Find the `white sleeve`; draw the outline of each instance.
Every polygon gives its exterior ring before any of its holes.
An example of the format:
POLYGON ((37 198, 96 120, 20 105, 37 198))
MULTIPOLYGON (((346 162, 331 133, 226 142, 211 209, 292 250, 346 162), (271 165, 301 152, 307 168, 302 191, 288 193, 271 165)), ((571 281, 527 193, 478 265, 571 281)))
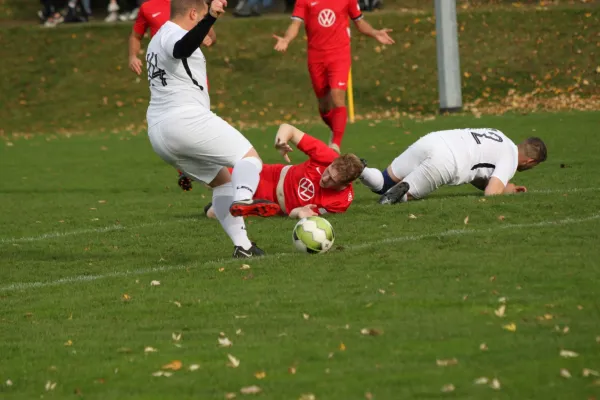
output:
POLYGON ((501 181, 506 186, 513 177, 516 171, 517 161, 514 153, 511 148, 511 151, 503 157, 497 162, 493 173, 491 177, 495 177, 501 181))
POLYGON ((177 34, 180 32, 175 32, 172 30, 170 30, 161 36, 161 45, 165 51, 169 58, 174 58, 173 55, 175 44, 184 36, 181 34, 177 34))

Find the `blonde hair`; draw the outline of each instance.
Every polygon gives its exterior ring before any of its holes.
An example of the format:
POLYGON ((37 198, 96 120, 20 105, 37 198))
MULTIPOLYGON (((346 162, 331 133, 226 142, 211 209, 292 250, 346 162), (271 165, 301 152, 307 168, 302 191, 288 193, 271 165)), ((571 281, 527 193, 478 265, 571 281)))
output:
POLYGON ((536 137, 531 137, 522 142, 523 154, 527 157, 532 159, 539 163, 544 162, 547 158, 547 148, 544 142, 540 138, 536 137))
POLYGON ((337 158, 332 162, 332 166, 334 167, 338 174, 341 184, 348 184, 352 182, 358 178, 361 174, 364 168, 362 161, 354 154, 343 154, 337 158))

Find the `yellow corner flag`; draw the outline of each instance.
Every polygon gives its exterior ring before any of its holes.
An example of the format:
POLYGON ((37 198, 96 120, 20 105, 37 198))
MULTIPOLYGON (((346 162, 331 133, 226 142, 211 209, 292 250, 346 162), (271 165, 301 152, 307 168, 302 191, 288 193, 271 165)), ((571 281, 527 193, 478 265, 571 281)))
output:
POLYGON ((350 68, 347 87, 348 97, 348 103, 349 119, 350 123, 354 123, 355 118, 354 117, 354 104, 353 93, 352 76, 352 72, 350 68))

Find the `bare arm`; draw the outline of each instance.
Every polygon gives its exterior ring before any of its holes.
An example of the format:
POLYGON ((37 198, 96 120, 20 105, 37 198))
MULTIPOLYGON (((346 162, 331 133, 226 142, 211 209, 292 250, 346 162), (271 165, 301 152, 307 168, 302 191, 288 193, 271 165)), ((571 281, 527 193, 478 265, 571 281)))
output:
POLYGON ((276 51, 285 52, 290 42, 297 37, 299 31, 303 21, 294 18, 285 33, 284 38, 276 35, 272 36, 278 41, 274 47, 276 51))
POLYGON ((204 46, 209 47, 215 44, 216 42, 216 33, 212 27, 211 28, 207 35, 204 39, 202 43, 204 46))
POLYGON ((129 39, 129 65, 130 69, 138 75, 140 75, 142 71, 142 63, 138 56, 139 52, 141 48, 141 42, 142 36, 134 31, 131 32, 129 39))
POLYGON ((291 161, 288 155, 288 153, 293 151, 292 147, 287 142, 292 142, 296 147, 305 134, 301 131, 293 126, 289 124, 281 124, 275 138, 275 147, 280 153, 286 161, 286 162, 290 163, 291 161))
POLYGON ((298 219, 305 218, 312 216, 317 216, 318 214, 314 211, 312 210, 317 206, 313 204, 302 207, 298 207, 294 209, 289 213, 289 217, 298 219))
POLYGON ((488 182, 487 186, 485 188, 485 196, 489 196, 496 195, 505 194, 505 190, 506 188, 504 184, 503 184, 501 180, 495 177, 491 177, 488 182))
POLYGON ((355 24, 359 32, 367 36, 374 38, 378 41, 383 44, 391 44, 395 43, 393 39, 387 34, 393 30, 389 29, 384 29, 378 30, 373 28, 368 22, 362 18, 355 21, 355 24))

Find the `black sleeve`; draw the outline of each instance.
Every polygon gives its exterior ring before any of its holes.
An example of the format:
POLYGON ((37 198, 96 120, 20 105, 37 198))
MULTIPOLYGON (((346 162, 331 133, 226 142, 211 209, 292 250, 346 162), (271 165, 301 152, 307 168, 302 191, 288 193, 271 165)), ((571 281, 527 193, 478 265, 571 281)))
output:
POLYGON ((173 57, 177 59, 181 59, 190 57, 194 51, 198 49, 200 45, 210 30, 210 29, 216 20, 217 19, 208 13, 207 13, 205 17, 192 29, 187 33, 175 44, 173 52, 173 57))

